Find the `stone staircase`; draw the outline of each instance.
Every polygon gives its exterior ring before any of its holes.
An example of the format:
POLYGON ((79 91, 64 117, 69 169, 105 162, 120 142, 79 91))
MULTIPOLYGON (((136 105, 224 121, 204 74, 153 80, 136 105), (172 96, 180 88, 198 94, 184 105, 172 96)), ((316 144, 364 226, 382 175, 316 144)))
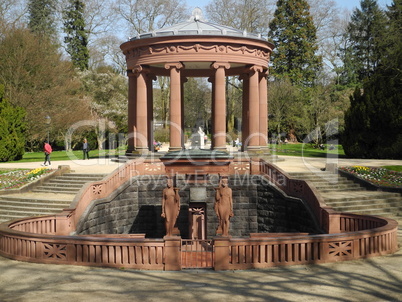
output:
POLYGON ((338 211, 360 214, 375 215, 387 217, 395 219, 401 219, 402 213, 402 195, 398 193, 385 192, 381 191, 371 191, 366 189, 353 181, 339 175, 326 172, 320 172, 316 173, 310 172, 301 172, 299 173, 289 173, 292 177, 304 180, 309 181, 316 187, 324 199, 326 204, 338 211))
POLYGON ((27 217, 53 214, 60 212, 64 209, 69 207, 75 196, 85 183, 103 179, 107 175, 103 174, 83 174, 70 173, 52 178, 42 185, 35 188, 30 192, 4 195, 0 195, 0 223, 5 221, 27 217))
POLYGON ((53 178, 46 182, 42 185, 35 188, 32 192, 49 193, 74 194, 77 194, 84 184, 88 182, 98 181, 104 178, 107 174, 85 174, 67 173, 57 177, 53 178))
POLYGON ((27 217, 35 216, 48 215, 60 212, 64 209, 69 207, 75 195, 66 196, 66 194, 46 194, 48 195, 28 192, 30 193, 4 195, 0 195, 0 223, 5 221, 27 217))

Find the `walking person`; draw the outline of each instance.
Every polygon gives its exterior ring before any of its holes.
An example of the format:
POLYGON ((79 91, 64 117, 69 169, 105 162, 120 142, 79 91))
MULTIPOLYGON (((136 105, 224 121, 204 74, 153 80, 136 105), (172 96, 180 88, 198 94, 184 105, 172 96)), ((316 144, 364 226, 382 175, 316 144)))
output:
POLYGON ((89 161, 89 145, 86 138, 84 138, 83 145, 83 160, 88 159, 89 161))
POLYGON ((51 145, 47 142, 44 142, 44 146, 45 160, 43 164, 41 165, 44 166, 51 165, 50 158, 50 154, 52 153, 52 149, 51 145), (48 165, 47 163, 48 161, 48 165))

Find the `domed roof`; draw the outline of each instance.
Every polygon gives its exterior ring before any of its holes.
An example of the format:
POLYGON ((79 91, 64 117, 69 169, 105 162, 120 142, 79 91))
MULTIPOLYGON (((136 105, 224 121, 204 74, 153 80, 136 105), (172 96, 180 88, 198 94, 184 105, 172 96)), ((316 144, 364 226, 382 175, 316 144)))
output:
POLYGON ((142 39, 165 36, 172 36, 195 35, 207 35, 220 36, 243 37, 263 40, 260 35, 249 33, 245 31, 238 30, 227 26, 220 25, 208 22, 204 20, 203 15, 201 9, 197 7, 193 10, 192 15, 189 20, 185 22, 179 23, 175 25, 157 30, 152 32, 141 34, 129 40, 135 40, 142 39))

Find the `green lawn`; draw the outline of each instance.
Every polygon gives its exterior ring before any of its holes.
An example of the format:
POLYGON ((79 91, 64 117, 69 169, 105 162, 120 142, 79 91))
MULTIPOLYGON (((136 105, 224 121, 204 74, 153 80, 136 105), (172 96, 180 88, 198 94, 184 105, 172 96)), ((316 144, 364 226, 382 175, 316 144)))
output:
POLYGON ((326 149, 322 150, 314 147, 310 144, 296 143, 298 144, 291 144, 270 144, 269 146, 272 154, 277 155, 291 155, 295 156, 318 157, 327 157, 329 154, 341 157, 346 157, 343 149, 342 145, 335 145, 333 150, 328 149, 329 145, 324 145, 326 149))
MULTIPOLYGON (((296 143, 298 144, 282 144, 278 145, 274 144, 269 145, 271 154, 276 155, 290 155, 294 156, 317 157, 337 156, 341 158, 346 158, 342 145, 334 145, 334 150, 328 150, 328 146, 326 144, 324 150, 315 148, 310 144, 296 143)), ((51 155, 51 160, 56 161, 75 159, 81 159, 83 156, 81 149, 76 151, 69 152, 63 151, 54 151, 51 155)), ((106 157, 113 157, 117 155, 125 155, 125 149, 120 151, 112 150, 102 150, 104 151, 94 150, 90 150, 90 158, 106 157)), ((44 156, 43 152, 27 152, 20 161, 14 161, 17 162, 36 162, 44 160, 44 156)), ((385 168, 396 171, 402 172, 402 166, 386 166, 385 168)))
MULTIPOLYGON (((76 151, 67 152, 65 151, 55 151, 51 153, 51 161, 57 161, 79 159, 83 159, 83 153, 80 149, 76 151)), ((44 152, 26 152, 21 160, 13 162, 33 162, 44 161, 44 152)), ((90 158, 96 158, 108 156, 113 157, 118 155, 116 150, 101 150, 103 151, 95 150, 91 150, 89 153, 90 158)), ((120 156, 126 152, 122 151, 118 151, 120 156)))
POLYGON ((383 166, 383 168, 393 171, 400 172, 402 172, 402 165, 396 165, 394 166, 383 166))

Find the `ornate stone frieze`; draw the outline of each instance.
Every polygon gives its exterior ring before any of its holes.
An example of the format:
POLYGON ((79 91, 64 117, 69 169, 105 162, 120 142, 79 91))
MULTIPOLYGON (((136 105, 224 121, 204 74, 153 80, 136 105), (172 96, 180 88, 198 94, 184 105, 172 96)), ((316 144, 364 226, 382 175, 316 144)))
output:
POLYGON ((223 45, 208 43, 203 44, 199 43, 190 44, 172 44, 149 46, 145 47, 140 47, 129 50, 126 55, 130 59, 134 59, 143 56, 151 55, 170 54, 176 53, 179 54, 193 53, 216 54, 239 54, 244 55, 251 56, 264 59, 269 60, 269 52, 256 47, 233 44, 223 45))

